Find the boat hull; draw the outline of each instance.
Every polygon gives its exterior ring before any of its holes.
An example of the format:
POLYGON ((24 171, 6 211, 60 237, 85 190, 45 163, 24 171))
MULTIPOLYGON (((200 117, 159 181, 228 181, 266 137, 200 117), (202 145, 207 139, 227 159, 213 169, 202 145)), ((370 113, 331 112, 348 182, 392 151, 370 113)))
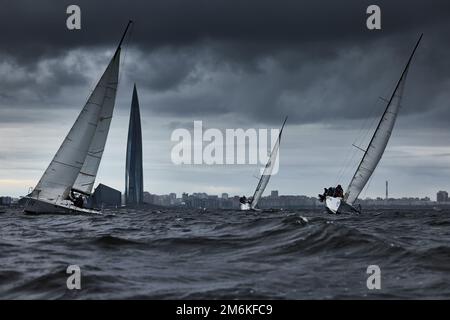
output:
POLYGON ((27 202, 25 206, 24 212, 30 214, 101 214, 101 212, 96 210, 81 208, 74 206, 70 201, 66 201, 54 202, 47 200, 28 197, 27 202))
POLYGON ((261 212, 264 211, 258 208, 252 208, 250 204, 248 203, 241 203, 240 206, 240 210, 243 211, 261 212))
POLYGON ((325 201, 326 207, 329 213, 334 214, 359 214, 360 210, 357 209, 351 205, 347 203, 343 199, 339 197, 335 197, 327 196, 325 201))

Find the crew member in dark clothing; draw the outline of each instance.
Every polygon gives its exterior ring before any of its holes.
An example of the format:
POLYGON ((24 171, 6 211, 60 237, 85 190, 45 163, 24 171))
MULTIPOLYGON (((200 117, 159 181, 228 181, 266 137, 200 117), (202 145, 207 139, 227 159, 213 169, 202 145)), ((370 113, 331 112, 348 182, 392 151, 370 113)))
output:
POLYGON ((319 193, 319 199, 321 202, 325 201, 326 197, 328 196, 333 197, 335 192, 335 188, 331 187, 327 188, 324 188, 324 192, 321 196, 319 193))
POLYGON ((251 203, 253 199, 253 197, 246 198, 245 196, 241 196, 239 200, 241 204, 251 204, 251 203))
POLYGON ((76 207, 83 208, 84 201, 82 195, 75 196, 75 195, 72 189, 69 199, 70 197, 70 199, 76 207))
POLYGON ((75 198, 74 204, 76 207, 83 208, 84 201, 82 196, 80 194, 79 196, 75 198))
POLYGON ((341 185, 339 184, 335 189, 334 193, 334 197, 336 197, 343 198, 344 196, 344 191, 341 185))
POLYGON ((324 202, 327 196, 334 197, 338 197, 343 198, 344 196, 344 191, 341 185, 340 184, 335 188, 331 187, 327 188, 324 188, 324 193, 318 195, 319 199, 319 201, 324 202))
POLYGON ((335 188, 331 187, 330 186, 327 190, 327 194, 325 195, 333 197, 335 192, 335 188))

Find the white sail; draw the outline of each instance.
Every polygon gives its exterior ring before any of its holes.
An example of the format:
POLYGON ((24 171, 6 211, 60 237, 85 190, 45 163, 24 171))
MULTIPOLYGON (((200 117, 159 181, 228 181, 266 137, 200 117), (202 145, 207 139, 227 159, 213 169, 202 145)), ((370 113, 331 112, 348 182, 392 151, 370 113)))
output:
POLYGON ((279 152, 279 148, 282 132, 287 119, 286 117, 281 128, 279 135, 273 148, 268 161, 260 178, 259 182, 255 191, 250 205, 251 209, 255 209, 264 192, 272 174, 273 169, 275 166, 279 152))
POLYGON ((89 195, 92 191, 107 139, 114 108, 118 82, 119 66, 119 57, 120 53, 117 53, 117 57, 111 63, 114 61, 114 65, 110 73, 105 89, 102 106, 97 124, 96 130, 91 143, 83 165, 73 186, 72 189, 87 195, 89 195))
POLYGON ((371 140, 359 165, 348 187, 344 198, 347 203, 352 205, 362 191, 378 164, 384 152, 392 132, 400 107, 405 85, 406 78, 409 68, 410 63, 415 52, 422 37, 421 35, 397 84, 380 121, 371 140))
POLYGON ((115 94, 115 89, 117 85, 120 55, 120 48, 119 48, 105 71, 78 117, 50 164, 33 191, 31 196, 37 199, 41 198, 53 201, 66 199, 80 172, 85 163, 88 152, 94 142, 93 139, 96 132, 99 120, 104 106, 110 104, 112 92, 115 94))
POLYGON ((364 156, 347 189, 345 199, 347 203, 352 204, 357 198, 377 166, 384 152, 388 142, 397 117, 397 115, 401 105, 401 100, 404 88, 406 74, 405 72, 405 77, 402 79, 398 88, 394 94, 394 97, 388 107, 366 151, 364 156))

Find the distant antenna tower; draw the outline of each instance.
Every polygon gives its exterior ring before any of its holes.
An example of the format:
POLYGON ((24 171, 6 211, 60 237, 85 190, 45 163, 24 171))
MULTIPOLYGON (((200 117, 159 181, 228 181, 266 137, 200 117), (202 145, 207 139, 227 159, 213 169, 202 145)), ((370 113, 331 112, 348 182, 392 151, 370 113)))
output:
POLYGON ((386 192, 385 199, 388 200, 388 182, 386 179, 386 192))

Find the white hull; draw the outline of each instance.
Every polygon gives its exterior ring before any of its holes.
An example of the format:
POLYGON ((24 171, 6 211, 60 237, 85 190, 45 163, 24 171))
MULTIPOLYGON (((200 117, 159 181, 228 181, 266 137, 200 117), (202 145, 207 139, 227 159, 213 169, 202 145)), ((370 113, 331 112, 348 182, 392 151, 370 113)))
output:
POLYGON ((71 201, 66 200, 55 202, 44 199, 39 199, 27 197, 27 202, 24 210, 26 213, 37 214, 101 214, 101 212, 99 211, 89 209, 81 208, 74 206, 71 201))
POLYGON ((327 196, 325 202, 327 208, 330 213, 335 214, 359 214, 361 211, 355 208, 351 205, 345 202, 342 198, 338 197, 335 197, 327 196))
POLYGON ((261 212, 263 211, 263 210, 256 208, 252 208, 250 204, 249 203, 243 204, 241 202, 240 206, 240 210, 243 211, 261 212))
POLYGON ((325 203, 327 208, 331 213, 335 214, 338 212, 341 202, 342 199, 340 198, 327 196, 326 199, 325 203))

